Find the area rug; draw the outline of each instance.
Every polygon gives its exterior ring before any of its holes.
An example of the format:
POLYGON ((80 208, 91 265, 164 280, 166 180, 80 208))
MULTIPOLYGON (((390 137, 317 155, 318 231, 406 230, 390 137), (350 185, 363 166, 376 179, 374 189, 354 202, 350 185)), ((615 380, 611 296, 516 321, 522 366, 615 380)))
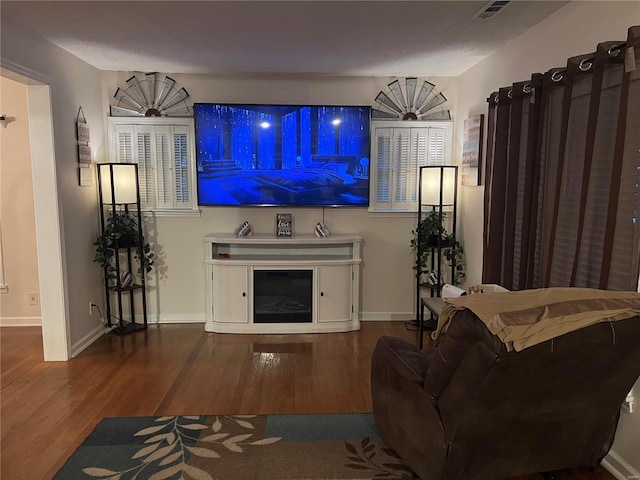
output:
POLYGON ((53 480, 99 479, 104 480, 189 480, 314 480, 413 479, 417 478, 392 449, 385 446, 376 428, 371 413, 358 414, 183 416, 108 418, 102 420, 56 475, 53 480))

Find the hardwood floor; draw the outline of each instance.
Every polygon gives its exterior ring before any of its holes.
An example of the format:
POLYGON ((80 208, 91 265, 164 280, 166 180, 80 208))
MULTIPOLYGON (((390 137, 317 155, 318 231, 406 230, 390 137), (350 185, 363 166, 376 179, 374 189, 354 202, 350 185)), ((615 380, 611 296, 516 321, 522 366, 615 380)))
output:
MULTIPOLYGON (((0 328, 1 347, 0 476, 3 480, 27 480, 50 479, 103 417, 193 414, 331 413, 371 412, 369 373, 371 353, 378 338, 383 335, 399 336, 417 345, 417 333, 406 329, 403 322, 364 322, 360 332, 336 334, 276 335, 238 335, 205 333, 202 324, 160 325, 126 336, 105 335, 70 362, 43 362, 41 329, 29 327, 0 328)), ((576 470, 557 472, 557 480, 615 480, 603 467, 595 470, 576 470)), ((517 480, 541 480, 538 475, 529 475, 517 480)))

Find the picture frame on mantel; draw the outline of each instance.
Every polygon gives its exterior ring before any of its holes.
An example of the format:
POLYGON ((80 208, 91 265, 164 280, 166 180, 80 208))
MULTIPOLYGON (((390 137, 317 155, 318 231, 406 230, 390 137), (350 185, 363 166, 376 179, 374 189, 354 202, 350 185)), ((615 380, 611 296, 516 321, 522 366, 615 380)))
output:
POLYGON ((479 114, 469 117, 464 121, 463 138, 462 169, 461 167, 462 186, 476 186, 481 185, 481 175, 484 115, 479 114))
POLYGON ((288 213, 280 213, 276 215, 276 237, 281 238, 289 238, 293 236, 293 219, 292 214, 288 213))

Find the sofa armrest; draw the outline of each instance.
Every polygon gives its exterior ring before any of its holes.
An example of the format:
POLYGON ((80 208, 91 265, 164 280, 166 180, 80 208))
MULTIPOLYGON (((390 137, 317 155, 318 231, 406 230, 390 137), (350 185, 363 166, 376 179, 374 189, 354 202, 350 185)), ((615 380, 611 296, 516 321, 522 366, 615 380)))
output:
POLYGON ((422 385, 424 383, 425 375, 430 361, 436 349, 431 349, 419 350, 413 345, 401 339, 394 337, 383 336, 379 340, 375 348, 376 354, 376 358, 384 360, 385 367, 390 367, 397 372, 400 377, 410 382, 422 385))
POLYGON ((427 395, 424 389, 424 377, 434 353, 434 349, 422 351, 411 344, 400 339, 389 337, 380 337, 372 356, 371 383, 373 412, 376 425, 387 445, 395 450, 414 470, 423 480, 442 480, 447 448, 444 438, 444 432, 437 407, 427 395))

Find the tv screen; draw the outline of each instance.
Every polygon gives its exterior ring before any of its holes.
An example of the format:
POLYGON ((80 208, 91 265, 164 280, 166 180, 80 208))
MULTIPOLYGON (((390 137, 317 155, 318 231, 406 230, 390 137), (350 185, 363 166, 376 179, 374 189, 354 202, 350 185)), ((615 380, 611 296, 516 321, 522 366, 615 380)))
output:
POLYGON ((199 206, 369 206, 370 106, 253 105, 196 103, 194 107, 198 198, 199 206))

